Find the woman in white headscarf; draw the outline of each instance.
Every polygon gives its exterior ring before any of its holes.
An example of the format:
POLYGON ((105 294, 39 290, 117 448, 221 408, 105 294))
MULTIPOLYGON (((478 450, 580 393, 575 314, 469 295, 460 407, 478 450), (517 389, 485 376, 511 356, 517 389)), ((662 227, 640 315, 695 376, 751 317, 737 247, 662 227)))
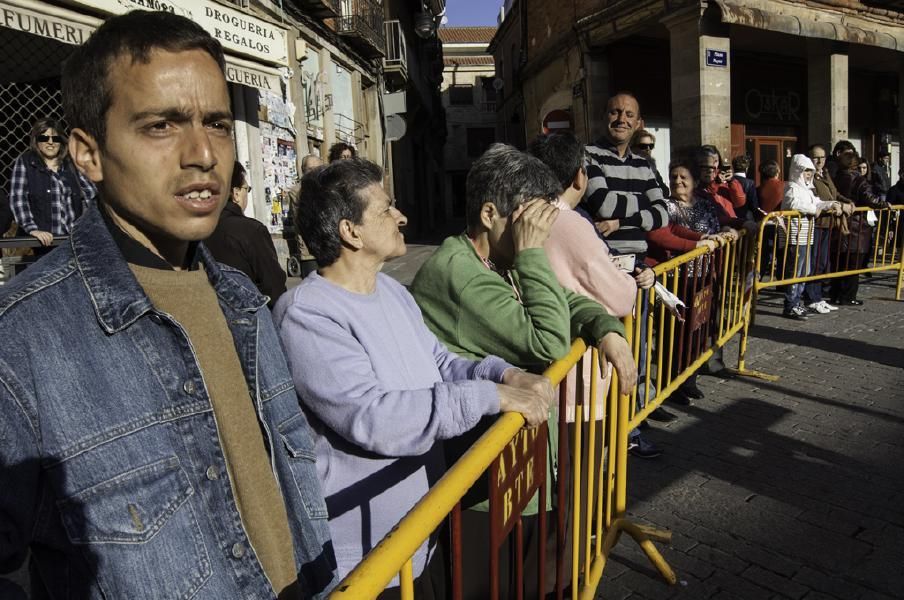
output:
MULTIPOLYGON (((814 193, 815 189, 813 182, 815 167, 810 158, 802 154, 796 154, 792 158, 781 207, 783 211, 797 211, 801 217, 786 217, 784 221, 786 227, 781 228, 779 239, 780 247, 779 251, 784 258, 785 278, 804 277, 810 274, 810 246, 812 242, 813 222, 816 216, 825 211, 841 214, 841 202, 828 202, 820 200, 814 193)), ((806 320, 808 311, 802 304, 801 299, 805 283, 794 283, 784 287, 785 296, 783 316, 799 320, 806 320)))

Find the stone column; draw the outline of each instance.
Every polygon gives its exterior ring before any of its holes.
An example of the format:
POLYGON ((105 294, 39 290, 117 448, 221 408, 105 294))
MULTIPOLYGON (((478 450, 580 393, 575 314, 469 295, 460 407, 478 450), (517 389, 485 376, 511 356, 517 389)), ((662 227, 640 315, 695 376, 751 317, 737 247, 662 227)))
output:
POLYGON ((818 143, 827 144, 827 151, 831 152, 831 148, 837 141, 848 138, 848 57, 841 47, 819 40, 808 40, 807 48, 808 70, 808 144, 818 143))
POLYGON ((730 50, 730 39, 726 36, 705 34, 702 29, 700 15, 695 11, 674 16, 663 21, 670 31, 670 52, 672 107, 671 143, 672 149, 705 144, 715 145, 725 157, 729 155, 731 140, 730 130, 731 120, 730 71, 731 67, 730 50), (724 52, 726 63, 722 66, 706 66, 707 50, 724 52))

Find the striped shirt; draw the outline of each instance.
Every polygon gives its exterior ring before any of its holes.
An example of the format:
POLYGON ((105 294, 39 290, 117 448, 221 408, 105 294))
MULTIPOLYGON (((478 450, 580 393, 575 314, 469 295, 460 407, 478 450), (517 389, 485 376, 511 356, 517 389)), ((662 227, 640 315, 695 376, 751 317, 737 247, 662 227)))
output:
POLYGON ((647 159, 628 151, 624 157, 619 156, 614 145, 604 139, 586 148, 585 159, 588 181, 584 202, 589 212, 597 220, 619 220, 619 229, 608 236, 607 240, 610 246, 621 254, 635 253, 641 261, 647 252, 646 232, 663 227, 668 223, 668 210, 660 187, 647 159))

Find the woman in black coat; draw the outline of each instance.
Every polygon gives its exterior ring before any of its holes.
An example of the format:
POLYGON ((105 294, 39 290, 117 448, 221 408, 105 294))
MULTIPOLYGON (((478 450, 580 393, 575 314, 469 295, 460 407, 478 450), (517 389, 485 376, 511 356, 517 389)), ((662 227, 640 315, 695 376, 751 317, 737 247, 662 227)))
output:
MULTIPOLYGON (((873 228, 868 224, 865 212, 855 212, 848 220, 849 235, 841 235, 835 240, 836 248, 832 255, 837 258, 836 271, 863 269, 868 262, 873 228)), ((860 159, 856 152, 850 151, 840 155, 838 159, 838 169, 833 179, 839 195, 852 200, 857 207, 884 208, 888 205, 875 194, 870 183, 860 172, 859 167, 860 159)), ((850 275, 845 277, 833 279, 831 287, 831 303, 837 305, 862 305, 864 301, 857 299, 860 275, 850 275)))
POLYGON ((216 229, 204 243, 217 261, 241 270, 249 277, 261 293, 270 297, 268 305, 271 309, 280 295, 286 291, 286 275, 280 265, 274 245, 267 227, 255 219, 244 216, 249 188, 245 176, 245 170, 237 161, 234 166, 231 184, 231 194, 221 214, 216 229))

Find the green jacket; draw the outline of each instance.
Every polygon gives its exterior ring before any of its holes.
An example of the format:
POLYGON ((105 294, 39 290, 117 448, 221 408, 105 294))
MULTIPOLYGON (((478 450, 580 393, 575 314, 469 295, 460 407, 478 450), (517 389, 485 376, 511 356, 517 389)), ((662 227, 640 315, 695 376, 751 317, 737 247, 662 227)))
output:
MULTIPOLYGON (((486 267, 465 235, 448 238, 418 272, 410 289, 420 308, 427 326, 453 352, 474 360, 493 354, 512 364, 537 373, 542 372, 550 363, 567 354, 573 339, 580 336, 590 345, 596 345, 603 336, 614 331, 624 336, 623 324, 595 301, 566 289, 559 284, 542 248, 527 249, 517 254, 508 280, 486 267)), ((557 409, 549 420, 549 466, 557 465, 557 409)), ((524 514, 536 514, 536 501, 532 500, 524 514)), ((554 487, 550 476, 548 488, 548 506, 554 487)), ((476 508, 486 510, 485 502, 476 508)))

